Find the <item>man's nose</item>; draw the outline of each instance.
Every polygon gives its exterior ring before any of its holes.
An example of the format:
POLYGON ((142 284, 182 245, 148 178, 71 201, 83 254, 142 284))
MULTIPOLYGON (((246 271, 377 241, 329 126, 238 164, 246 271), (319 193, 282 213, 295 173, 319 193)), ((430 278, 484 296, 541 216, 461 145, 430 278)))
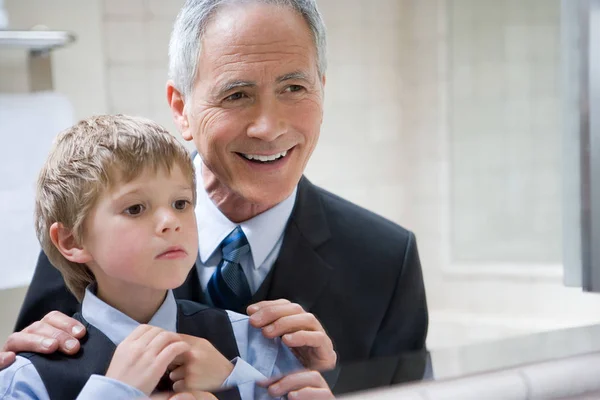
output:
POLYGON ((261 99, 257 109, 257 113, 255 118, 248 128, 247 133, 249 137, 260 139, 269 142, 276 140, 280 136, 284 134, 288 131, 288 124, 287 119, 276 98, 268 99, 261 99))

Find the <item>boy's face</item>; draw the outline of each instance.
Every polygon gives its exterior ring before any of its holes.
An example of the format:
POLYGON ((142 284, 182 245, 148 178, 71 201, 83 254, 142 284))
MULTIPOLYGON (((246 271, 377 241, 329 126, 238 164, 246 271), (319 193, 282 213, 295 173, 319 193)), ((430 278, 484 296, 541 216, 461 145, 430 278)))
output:
POLYGON ((198 237, 193 202, 192 185, 178 166, 174 166, 170 173, 162 168, 155 172, 149 168, 131 182, 114 184, 112 188, 102 193, 84 224, 83 245, 93 260, 87 264, 94 274, 101 291, 138 287, 162 290, 176 288, 183 283, 196 259, 198 250, 198 237))

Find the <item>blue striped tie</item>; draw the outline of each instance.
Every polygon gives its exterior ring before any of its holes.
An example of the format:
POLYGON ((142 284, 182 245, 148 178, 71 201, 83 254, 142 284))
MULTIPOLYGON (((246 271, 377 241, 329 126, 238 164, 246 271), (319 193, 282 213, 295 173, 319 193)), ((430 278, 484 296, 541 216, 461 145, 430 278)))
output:
POLYGON ((222 254, 222 259, 209 281, 207 286, 208 292, 213 303, 217 307, 244 313, 251 300, 252 294, 246 277, 239 262, 240 258, 244 255, 250 253, 250 246, 241 228, 238 226, 222 241, 220 247, 222 254))

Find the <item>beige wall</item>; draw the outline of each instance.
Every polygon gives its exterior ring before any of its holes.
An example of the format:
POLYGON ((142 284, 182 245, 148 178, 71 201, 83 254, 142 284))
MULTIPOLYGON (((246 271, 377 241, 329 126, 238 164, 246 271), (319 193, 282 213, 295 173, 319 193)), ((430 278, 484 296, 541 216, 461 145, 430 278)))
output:
MULTIPOLYGON (((345 0, 342 8, 338 0, 319 0, 328 27, 330 65, 326 89, 326 113, 320 142, 306 171, 309 178, 338 194, 416 231, 426 280, 431 318, 431 329, 428 344, 431 348, 460 344, 600 320, 600 297, 562 287, 560 270, 512 263, 498 268, 482 268, 477 262, 467 268, 455 263, 451 257, 457 234, 481 241, 462 246, 462 253, 502 241, 502 237, 473 235, 466 222, 470 214, 490 212, 481 202, 453 205, 452 192, 458 188, 472 190, 476 197, 487 187, 463 188, 460 176, 470 185, 468 169, 454 168, 455 153, 464 155, 471 166, 477 164, 470 147, 452 147, 455 137, 461 134, 449 120, 451 113, 467 113, 475 99, 468 98, 462 109, 455 109, 452 98, 457 93, 450 90, 458 78, 448 62, 450 53, 461 43, 467 50, 480 29, 490 33, 489 46, 500 46, 493 40, 492 27, 475 25, 460 39, 449 30, 450 5, 470 7, 494 19, 496 2, 486 1, 486 7, 474 7, 479 1, 455 0, 345 0)), ((77 46, 55 52, 57 88, 72 98, 78 117, 101 111, 135 113, 154 118, 174 131, 164 94, 167 46, 172 21, 182 1, 139 0, 82 2, 62 0, 44 8, 42 0, 8 0, 7 5, 12 22, 23 18, 25 26, 50 19, 54 28, 73 29, 80 37, 77 46)), ((0 88, 13 91, 24 86, 19 70, 0 60, 0 88)), ((519 15, 545 11, 544 0, 507 0, 519 15)), ((550 171, 557 171, 556 159, 549 157, 550 171)), ((516 175, 515 168, 504 171, 509 180, 516 175)), ((492 136, 485 148, 501 139, 492 136)), ((502 135, 502 130, 492 130, 489 135, 502 135)), ((491 78, 481 84, 498 84, 491 78)), ((549 151, 555 151, 555 143, 549 143, 549 151)), ((528 72, 537 66, 525 64, 528 72)), ((5 319, 0 326, 13 325, 5 319)), ((527 145, 516 139, 515 146, 527 145)), ((537 98, 530 98, 536 108, 537 98)))
POLYGON ((452 161, 451 175, 452 195, 452 257, 455 262, 472 263, 519 263, 560 264, 562 259, 561 230, 561 167, 560 58, 560 0, 499 1, 487 0, 452 0, 447 2, 449 39, 448 92, 450 150, 452 161))
MULTIPOLYGON (((451 122, 455 118, 479 118, 477 97, 468 98, 474 109, 462 109, 460 116, 453 107, 454 64, 450 62, 455 38, 450 25, 453 5, 473 13, 476 26, 463 39, 468 46, 481 29, 483 40, 489 30, 488 21, 503 15, 496 2, 430 0, 425 2, 405 1, 405 5, 411 4, 415 13, 412 36, 415 49, 405 48, 420 66, 414 79, 423 85, 421 91, 408 94, 426 100, 410 112, 415 120, 415 130, 407 134, 413 160, 407 161, 405 168, 410 169, 412 178, 404 182, 409 197, 406 201, 406 218, 402 221, 417 232, 423 262, 431 314, 431 329, 428 341, 430 347, 454 345, 510 336, 525 333, 600 321, 600 296, 584 293, 579 288, 565 288, 562 283, 562 272, 560 264, 551 265, 534 263, 526 258, 511 262, 486 256, 486 262, 458 263, 454 257, 455 233, 466 227, 452 225, 469 224, 468 215, 489 211, 487 193, 495 189, 488 184, 469 193, 481 201, 471 203, 461 219, 453 215, 453 193, 457 188, 455 176, 455 131, 451 122)), ((541 134, 539 124, 521 140, 515 140, 508 150, 518 152, 549 152, 549 156, 538 171, 547 185, 540 190, 555 189, 561 176, 547 175, 549 171, 560 172, 560 160, 552 157, 558 145, 555 131, 549 132, 549 136, 532 145, 530 136, 541 134)), ((526 21, 531 17, 553 21, 555 3, 542 0, 507 0, 515 15, 526 21)), ((475 175, 486 168, 487 159, 466 146, 460 149, 460 156, 473 165, 475 175)), ((492 246, 503 241, 502 237, 493 238, 471 232, 470 247, 476 253, 480 246, 492 246)), ((508 166, 499 172, 511 182, 519 182, 523 174, 531 174, 527 166, 512 169, 508 166)), ((491 152, 499 152, 497 136, 508 132, 493 132, 484 150, 491 152)), ((549 226, 560 226, 561 211, 544 214, 549 226)), ((523 65, 523 70, 534 72, 529 82, 536 79, 535 72, 540 63, 523 65)), ((552 46, 552 40, 543 36, 540 46, 552 46)), ((534 108, 539 107, 536 96, 527 99, 534 108)), ((507 44, 493 41, 487 45, 498 48, 507 44)), ((491 232, 499 228, 490 222, 487 227, 491 232)), ((550 260, 555 261, 560 252, 553 251, 550 260)), ((536 28, 522 32, 526 39, 536 28)), ((546 246, 557 246, 551 237, 546 246)), ((553 199, 546 199, 549 205, 556 208, 553 199)), ((471 80, 476 80, 478 71, 473 71, 471 80)), ((556 115, 550 114, 547 119, 552 122, 556 115)), ((550 25, 546 31, 552 33, 554 28, 550 25)), ((523 196, 519 201, 525 202, 529 199, 523 196)), ((493 121, 496 117, 493 113, 489 118, 493 121)), ((518 35, 513 41, 524 38, 518 35)))
POLYGON ((105 61, 107 78, 108 110, 112 113, 126 113, 142 115, 153 118, 174 133, 177 133, 167 105, 165 85, 167 79, 168 43, 173 22, 183 0, 164 1, 160 0, 138 0, 134 1, 104 0, 102 20, 104 28, 103 35, 105 41, 106 57, 105 61))
MULTIPOLYGON (((75 33, 77 37, 75 44, 52 53, 54 89, 70 98, 77 118, 82 118, 89 115, 107 112, 105 68, 104 41, 102 18, 102 0, 81 1, 73 0, 4 0, 5 6, 9 16, 9 29, 28 29, 38 26, 44 26, 51 30, 67 30, 75 33)), ((25 66, 25 52, 21 50, 12 50, 0 49, 0 92, 23 92, 30 88, 25 66)))

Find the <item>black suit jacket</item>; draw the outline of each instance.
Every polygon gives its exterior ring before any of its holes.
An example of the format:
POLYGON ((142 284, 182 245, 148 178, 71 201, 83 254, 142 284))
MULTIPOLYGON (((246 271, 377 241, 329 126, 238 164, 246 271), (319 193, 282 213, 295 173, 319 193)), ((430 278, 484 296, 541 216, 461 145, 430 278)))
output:
MULTIPOLYGON (((299 183, 295 205, 286 229, 280 254, 271 271, 255 295, 253 301, 285 298, 301 305, 319 319, 332 339, 341 363, 383 356, 389 356, 424 348, 428 323, 428 315, 421 267, 414 235, 396 224, 311 184, 304 176, 299 183)), ((69 315, 75 314, 78 306, 76 299, 67 291, 61 276, 50 264, 45 254, 40 253, 36 270, 17 321, 16 330, 20 330, 55 309, 69 315)), ((197 270, 193 268, 185 283, 174 291, 177 298, 204 302, 197 270)))

